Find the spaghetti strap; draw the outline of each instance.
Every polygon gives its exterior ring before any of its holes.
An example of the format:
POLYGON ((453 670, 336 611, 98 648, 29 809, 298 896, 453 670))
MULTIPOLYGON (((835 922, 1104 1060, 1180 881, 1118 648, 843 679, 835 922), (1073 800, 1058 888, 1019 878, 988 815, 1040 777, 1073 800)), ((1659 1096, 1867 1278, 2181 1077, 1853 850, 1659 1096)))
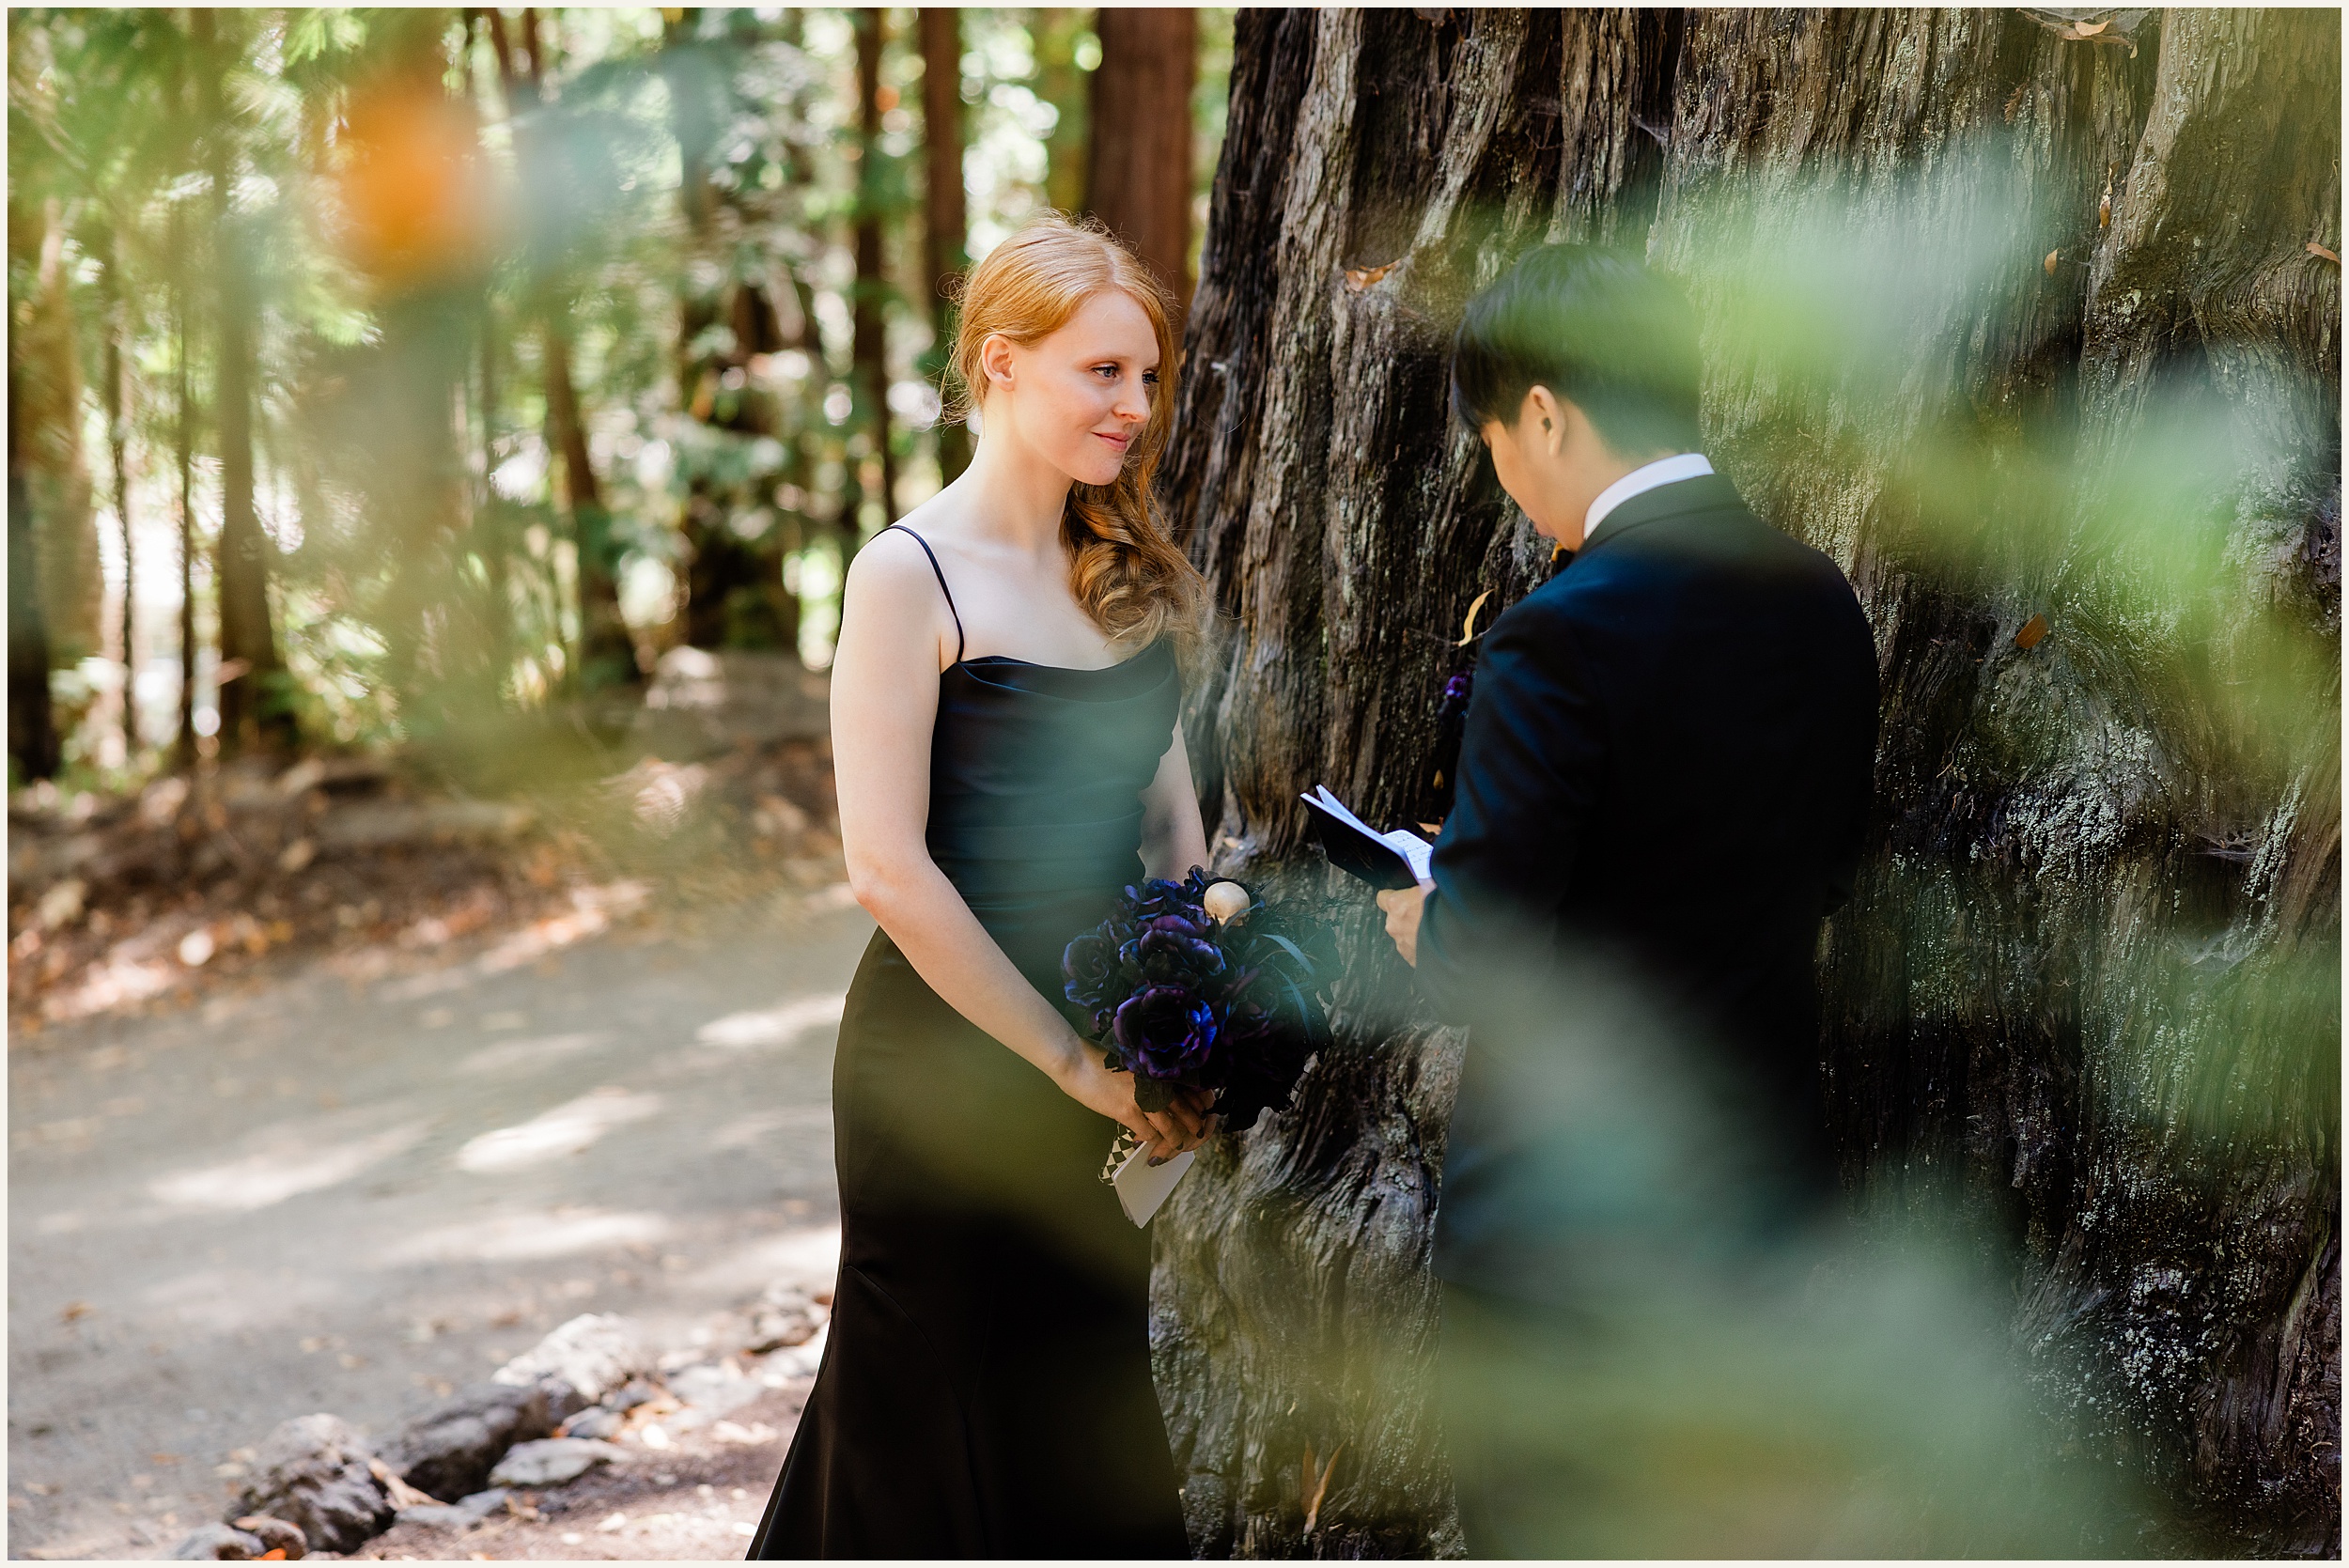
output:
POLYGON ((921 536, 899 524, 892 523, 885 525, 881 532, 895 531, 905 533, 920 546, 931 565, 957 629, 957 664, 962 663, 965 645, 965 636, 957 608, 939 562, 932 549, 921 536))

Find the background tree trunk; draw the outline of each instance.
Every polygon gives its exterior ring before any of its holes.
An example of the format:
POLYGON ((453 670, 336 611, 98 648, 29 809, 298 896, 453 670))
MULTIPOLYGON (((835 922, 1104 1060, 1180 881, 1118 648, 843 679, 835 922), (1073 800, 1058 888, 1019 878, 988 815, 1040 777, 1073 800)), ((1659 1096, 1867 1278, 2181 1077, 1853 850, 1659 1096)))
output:
POLYGON ((231 53, 218 40, 208 12, 193 12, 201 58, 198 80, 208 134, 212 225, 218 254, 215 417, 221 469, 223 508, 215 567, 222 671, 218 697, 221 742, 225 751, 262 740, 291 741, 292 709, 276 700, 275 682, 282 673, 267 594, 273 546, 260 527, 255 502, 252 381, 257 315, 251 269, 230 198, 235 173, 234 134, 224 88, 231 53))
POLYGON ((1090 139, 1085 206, 1137 253, 1185 304, 1191 292, 1189 256, 1192 175, 1190 99, 1198 75, 1198 18, 1192 8, 1102 8, 1095 21, 1102 55, 1091 82, 1090 139))
MULTIPOLYGON (((883 201, 880 136, 883 109, 880 67, 888 19, 880 8, 858 8, 855 12, 859 114, 859 176, 853 239, 856 275, 852 302, 852 369, 855 427, 866 433, 871 447, 863 471, 868 476, 864 505, 877 507, 883 525, 896 518, 895 466, 889 402, 885 307, 888 292, 883 248, 883 201)), ((854 526, 843 554, 855 548, 854 526)))
MULTIPOLYGON (((577 566, 579 638, 573 679, 579 691, 589 694, 610 687, 632 687, 642 680, 633 640, 620 609, 617 582, 618 553, 596 474, 571 368, 568 314, 550 267, 541 266, 533 280, 541 316, 541 372, 545 396, 547 445, 562 458, 563 501, 570 518, 577 566)), ((519 61, 500 9, 487 10, 488 31, 509 113, 518 122, 545 106, 545 45, 535 8, 525 8, 521 15, 519 61)), ((514 128, 518 170, 525 183, 549 178, 539 133, 519 122, 514 128)))
MULTIPOLYGON (((925 7, 919 9, 920 46, 924 64, 924 131, 926 161, 925 242, 930 287, 928 305, 935 336, 926 372, 934 375, 946 364, 958 312, 945 290, 968 264, 964 160, 965 143, 961 92, 961 45, 959 15, 954 8, 925 7)), ((937 444, 941 484, 949 483, 967 467, 972 456, 971 431, 962 420, 942 415, 937 427, 937 444)))
POLYGON ((122 675, 119 718, 125 767, 136 768, 139 747, 135 688, 137 662, 136 625, 136 550, 132 520, 128 455, 131 427, 127 401, 129 385, 123 349, 130 332, 126 316, 130 307, 123 282, 123 242, 118 229, 109 226, 105 238, 106 338, 103 364, 102 404, 107 417, 112 485, 123 555, 123 582, 120 626, 122 675))
POLYGON ((27 782, 54 777, 58 765, 58 740, 51 714, 49 648, 34 551, 34 515, 23 458, 16 348, 17 334, 12 333, 8 365, 8 753, 17 778, 27 782))
POLYGON ((2111 1444, 2189 1504, 2211 1545, 2270 1552, 2339 1550, 2338 1058, 2338 984, 2301 1008, 2257 1000, 2283 965, 2339 963, 2339 272, 2306 245, 2339 251, 2339 17, 2311 11, 2171 12, 2127 41, 2071 39, 2014 11, 1419 11, 1240 12, 1221 155, 1164 492, 1233 633, 1186 721, 1217 862, 1327 909, 1348 952, 1338 1032, 1292 1111, 1207 1153, 1159 1222, 1153 1335, 1196 1548, 1205 1556, 1443 1554, 1458 1544, 1423 1377, 1436 1305, 1426 1255, 1459 1044, 1420 1011, 1364 898, 1302 846, 1298 790, 1326 782, 1375 821, 1429 815, 1437 694, 1470 599, 1514 600, 1546 575, 1548 553, 1445 410, 1448 332, 1464 299, 1532 242, 1581 238, 1630 245, 1690 282, 1708 320, 1707 450, 1766 518, 1829 551, 1853 579, 1878 635, 1886 697, 1872 851, 1822 950, 1829 1110, 1856 1182, 1955 1166, 2000 1200, 2030 1269, 2016 1343, 2036 1345, 2055 1397, 2101 1413, 2111 1444), (2271 608, 2312 640, 2317 742, 2259 768, 2209 745, 2216 710, 2158 689, 2145 670, 2202 656, 2091 613, 2105 540, 2072 540, 2068 573, 1996 561, 1966 573, 1924 545, 1935 516, 1895 474, 1920 424, 1953 414, 2044 435, 2084 470, 2120 451, 2156 387, 2183 365, 2223 388, 2263 367, 2319 391, 2254 409, 2295 456, 2284 471, 2239 474, 2225 544, 2251 617, 2271 608), (1947 167, 1973 136, 2004 148, 1978 191, 2011 225, 2012 280, 1979 314, 1904 324, 1921 374, 1892 396, 1785 412, 1703 284, 1706 203, 1745 198, 1763 222, 1800 179, 1828 179, 1862 213, 1891 210, 1908 177, 1947 167), (2192 1094, 2113 1087, 2189 1079, 2196 1062, 2246 1100, 2214 1117, 2192 1094), (1297 1457, 1345 1446, 1310 1541, 1297 1457), (2217 952, 2233 981, 2204 985, 2179 951, 2217 952))

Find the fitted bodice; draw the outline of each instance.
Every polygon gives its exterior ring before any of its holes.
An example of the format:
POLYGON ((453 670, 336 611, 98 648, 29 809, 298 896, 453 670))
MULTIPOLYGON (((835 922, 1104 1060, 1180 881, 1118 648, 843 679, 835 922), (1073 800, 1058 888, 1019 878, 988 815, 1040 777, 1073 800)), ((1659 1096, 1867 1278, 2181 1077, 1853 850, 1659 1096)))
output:
POLYGON ((957 660, 941 674, 932 743, 926 842, 931 857, 1007 955, 1049 998, 1060 1000, 1060 956, 1067 941, 1104 918, 1122 887, 1141 880, 1142 796, 1171 743, 1181 700, 1181 675, 1170 643, 1163 638, 1121 663, 1093 670, 1047 665, 999 656, 957 660))

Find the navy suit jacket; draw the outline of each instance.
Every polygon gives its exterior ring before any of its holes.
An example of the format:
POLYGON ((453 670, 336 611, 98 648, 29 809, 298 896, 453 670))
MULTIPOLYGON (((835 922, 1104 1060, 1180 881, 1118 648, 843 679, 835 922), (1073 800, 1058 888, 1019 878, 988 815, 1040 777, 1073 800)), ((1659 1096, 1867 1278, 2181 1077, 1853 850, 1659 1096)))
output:
POLYGON ((1809 1181, 1833 1180, 1820 1117, 1815 956, 1821 919, 1850 893, 1870 800, 1879 694, 1873 635, 1849 584, 1829 558, 1756 519, 1724 478, 1710 475, 1657 488, 1621 504, 1567 568, 1502 614, 1484 639, 1457 771, 1455 804, 1438 841, 1419 943, 1419 983, 1443 1017, 1470 1024, 1470 1044, 1447 1156, 1438 1234, 1439 1270, 1456 1278, 1484 1237, 1508 1231, 1512 1148, 1526 1138, 1524 1106, 1503 1138, 1479 1042, 1491 999, 1579 962, 1635 982, 1736 1072, 1759 1135, 1809 1181))

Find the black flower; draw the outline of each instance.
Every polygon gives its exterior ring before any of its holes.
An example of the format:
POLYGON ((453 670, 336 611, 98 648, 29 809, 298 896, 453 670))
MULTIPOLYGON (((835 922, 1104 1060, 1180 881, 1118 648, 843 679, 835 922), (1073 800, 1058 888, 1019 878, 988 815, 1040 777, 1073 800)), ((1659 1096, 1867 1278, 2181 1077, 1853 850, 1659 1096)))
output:
POLYGON ((1149 986, 1136 992, 1116 1009, 1112 1032, 1125 1064, 1135 1073, 1163 1079, 1178 1078, 1206 1064, 1218 1041, 1218 1021, 1212 1005, 1187 988, 1179 986, 1149 986))
POLYGON ((1146 921, 1136 937, 1122 947, 1117 956, 1146 983, 1203 986, 1223 972, 1226 964, 1222 951, 1215 940, 1215 924, 1202 913, 1170 913, 1146 921))
POLYGON ((1063 963, 1066 995, 1070 1003, 1089 1013, 1114 1006, 1126 991, 1114 923, 1106 923, 1100 927, 1071 941, 1065 950, 1063 963))

